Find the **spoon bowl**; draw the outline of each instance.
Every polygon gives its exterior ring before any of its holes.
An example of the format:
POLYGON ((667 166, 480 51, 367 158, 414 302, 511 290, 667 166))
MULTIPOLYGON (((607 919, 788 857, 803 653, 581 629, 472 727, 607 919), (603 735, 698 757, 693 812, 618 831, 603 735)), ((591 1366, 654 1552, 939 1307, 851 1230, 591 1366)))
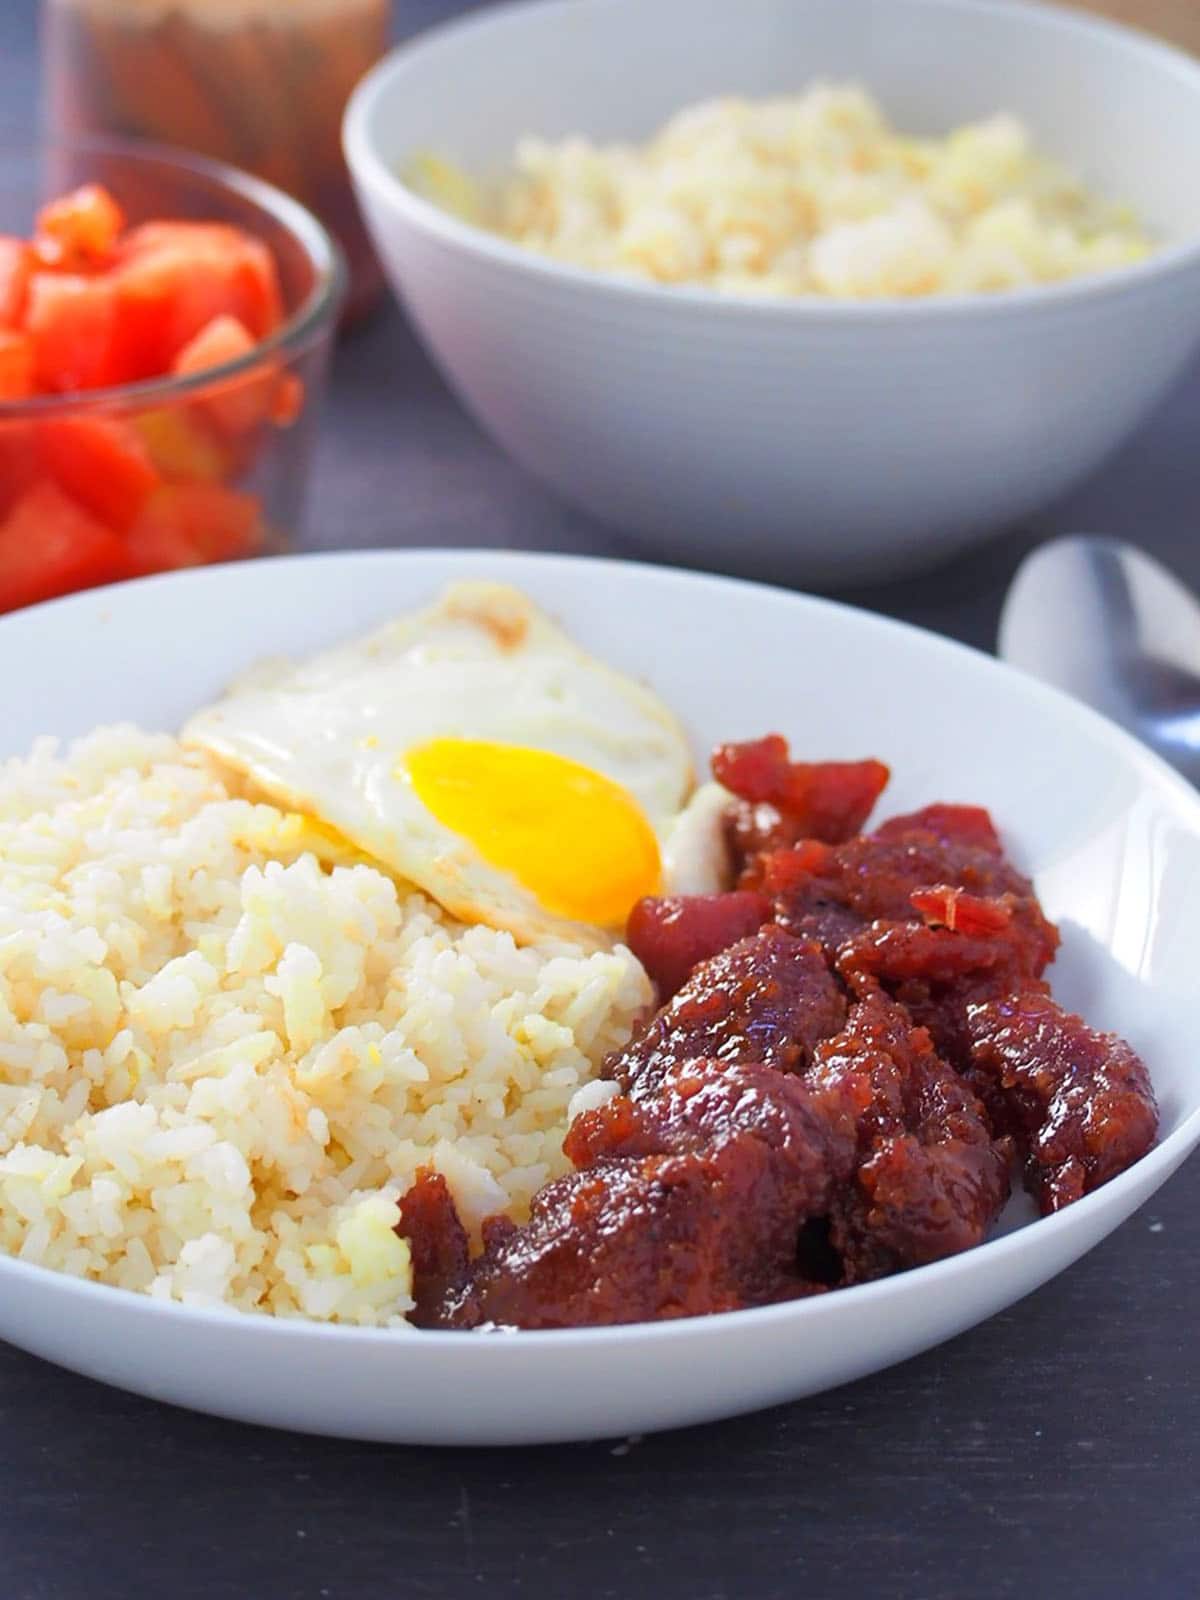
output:
POLYGON ((1137 548, 1115 540, 1085 536, 1057 539, 1033 552, 1021 566, 1006 598, 999 629, 999 653, 1006 661, 1074 695, 1127 729, 1200 786, 1200 600, 1167 568, 1137 548))

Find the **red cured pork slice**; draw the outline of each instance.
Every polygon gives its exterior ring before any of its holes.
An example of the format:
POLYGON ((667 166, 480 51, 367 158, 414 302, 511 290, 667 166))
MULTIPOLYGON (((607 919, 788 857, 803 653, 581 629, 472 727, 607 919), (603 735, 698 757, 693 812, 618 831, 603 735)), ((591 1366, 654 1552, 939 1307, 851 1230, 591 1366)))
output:
POLYGON ((673 996, 700 962, 716 955, 771 920, 771 903, 761 895, 748 891, 735 891, 722 894, 643 898, 630 913, 626 930, 626 942, 646 969, 664 1002, 673 996))
POLYGON ((787 741, 773 733, 755 741, 718 745, 712 759, 713 776, 737 797, 729 813, 729 838, 736 862, 742 864, 763 851, 782 848, 805 838, 837 843, 859 833, 889 779, 888 767, 877 761, 803 763, 791 761, 787 741))
POLYGON ((1147 1070, 1133 1049, 1116 1035, 1096 1032, 1044 993, 1030 991, 970 1006, 967 1022, 972 1042, 972 1073, 997 1126, 1015 1135, 1025 1157, 1026 1183, 1044 1212, 1053 1212, 1101 1186, 1143 1156, 1153 1145, 1157 1131, 1157 1105, 1147 1070))
POLYGON ((915 812, 898 815, 883 822, 874 831, 874 837, 881 840, 921 833, 931 835, 945 845, 974 846, 989 851, 998 857, 1003 857, 1003 846, 990 814, 984 807, 940 802, 931 804, 915 812))
POLYGON ((695 1060, 674 1065, 665 1073, 656 1095, 638 1102, 621 1095, 576 1118, 564 1141, 564 1151, 580 1169, 607 1158, 684 1153, 749 1133, 792 1161, 807 1210, 819 1209, 830 1185, 850 1175, 855 1159, 859 1118, 866 1108, 859 1085, 809 1085, 795 1076, 758 1064, 695 1060))
POLYGON ((445 1181, 426 1171, 401 1202, 400 1232, 411 1241, 417 1322, 424 1326, 554 1328, 682 1317, 772 1303, 928 1263, 981 1243, 1006 1201, 1016 1152, 1025 1158, 1027 1181, 1045 1211, 1067 1204, 1120 1172, 1152 1145, 1158 1118, 1145 1066, 1121 1039, 1097 1033, 1053 1003, 1042 975, 1059 942, 1027 879, 1008 862, 986 810, 943 804, 885 822, 871 837, 845 837, 843 828, 860 826, 887 773, 876 764, 793 764, 775 737, 718 752, 718 773, 788 846, 749 859, 739 890, 726 895, 643 900, 630 916, 629 940, 667 1001, 603 1069, 624 1092, 574 1120, 563 1144, 577 1171, 542 1188, 522 1226, 501 1215, 483 1223, 483 1251, 474 1261, 445 1181), (797 819, 825 838, 796 836, 797 819))
POLYGON ((958 1071, 974 1078, 967 1015, 970 1005, 1027 990, 1046 991, 1041 975, 1058 946, 1058 931, 1046 920, 1035 898, 1009 892, 989 900, 943 884, 912 893, 912 904, 924 914, 925 923, 877 921, 851 935, 837 950, 836 968, 852 987, 880 983, 907 1008, 916 1023, 929 1029, 938 1050, 958 1071))
POLYGON ((818 1045, 807 1084, 818 1091, 855 1086, 864 1106, 858 1120, 859 1154, 856 1175, 834 1207, 831 1241, 841 1256, 846 1282, 863 1281, 950 1255, 982 1242, 1009 1195, 1010 1148, 994 1140, 982 1106, 959 1076, 937 1054, 925 1029, 913 1027, 904 1009, 877 990, 852 1007, 844 1031, 818 1045))
POLYGON ((584 1169, 539 1191, 526 1227, 496 1229, 458 1293, 449 1297, 441 1316, 447 1326, 471 1327, 486 1322, 530 1328, 652 1320, 730 1310, 815 1292, 822 1286, 806 1281, 797 1262, 801 1230, 810 1218, 824 1216, 852 1169, 856 1148, 857 1087, 836 1085, 815 1094, 795 1078, 761 1066, 690 1061, 670 1069, 654 1099, 636 1103, 623 1097, 579 1118, 568 1135, 567 1151, 584 1169))
POLYGON ((469 1265, 468 1237, 444 1177, 431 1168, 419 1171, 413 1184, 399 1200, 400 1219, 395 1232, 408 1241, 411 1254, 415 1306, 410 1318, 415 1325, 424 1327, 436 1325, 442 1304, 451 1293, 458 1290, 466 1278, 469 1265))
POLYGON ((843 994, 816 944, 794 938, 777 927, 768 927, 699 965, 681 989, 623 1049, 608 1057, 604 1072, 638 1100, 656 1092, 667 1070, 679 1062, 697 1059, 758 1062, 785 1071, 801 1071, 809 1063, 815 1043, 841 1027, 847 1006, 843 994))
POLYGON ((1029 879, 1015 869, 991 843, 983 842, 988 815, 966 808, 931 808, 940 832, 924 822, 930 813, 921 813, 922 825, 909 827, 910 819, 894 819, 875 833, 829 849, 802 843, 797 852, 765 857, 753 886, 774 898, 776 920, 795 935, 819 938, 830 954, 857 929, 875 922, 918 922, 919 916, 912 899, 914 893, 939 889, 962 891, 978 900, 1010 896, 1010 914, 1043 940, 1042 965, 1053 957, 1058 935, 1043 916, 1029 879), (947 835, 943 812, 969 813, 962 835, 947 835))
POLYGON ((504 1234, 479 1258, 460 1294, 445 1307, 439 1325, 466 1328, 487 1324, 538 1329, 658 1320, 738 1309, 803 1291, 799 1279, 782 1264, 796 1253, 796 1218, 770 1150, 748 1135, 712 1151, 603 1162, 547 1185, 535 1196, 528 1224, 504 1234))

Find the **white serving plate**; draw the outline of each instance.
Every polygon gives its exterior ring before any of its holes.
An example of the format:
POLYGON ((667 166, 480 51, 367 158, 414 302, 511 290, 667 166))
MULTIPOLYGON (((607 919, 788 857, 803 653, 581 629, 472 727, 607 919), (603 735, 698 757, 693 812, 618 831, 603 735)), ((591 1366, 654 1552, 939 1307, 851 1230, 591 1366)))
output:
POLYGON ((515 582, 558 616, 585 646, 646 679, 684 716, 700 753, 715 740, 783 730, 808 757, 881 756, 895 771, 881 815, 936 799, 979 801, 993 808, 1016 858, 1033 873, 1048 913, 1062 924, 1065 945, 1055 972, 1057 994, 1097 1024, 1123 1032, 1149 1061, 1162 1111, 1162 1142, 1140 1164, 1062 1214, 1037 1221, 1017 1202, 996 1239, 970 1253, 884 1281, 782 1306, 665 1324, 547 1333, 467 1334, 358 1330, 165 1304, 0 1257, 0 1337, 79 1372, 157 1398, 245 1421, 365 1439, 442 1444, 521 1444, 641 1432, 722 1417, 811 1394, 909 1357, 992 1315, 1065 1268, 1117 1226, 1169 1176, 1200 1139, 1200 1070, 1195 1049, 1196 904, 1200 901, 1200 797, 1128 736, 1068 699, 1005 666, 933 635, 827 602, 748 584, 657 568, 553 556, 486 552, 412 552, 308 556, 158 577, 53 603, 0 621, 0 675, 9 685, 3 752, 22 752, 37 733, 81 734, 99 722, 130 719, 168 731, 259 655, 310 650, 426 602, 445 581, 476 575, 515 582))

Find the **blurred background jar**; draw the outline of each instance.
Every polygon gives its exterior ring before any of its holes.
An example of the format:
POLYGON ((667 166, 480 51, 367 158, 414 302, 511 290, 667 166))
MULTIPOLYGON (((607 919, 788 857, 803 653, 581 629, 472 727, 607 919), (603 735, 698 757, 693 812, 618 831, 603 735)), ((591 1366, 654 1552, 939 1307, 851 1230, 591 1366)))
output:
POLYGON ((1065 4, 1153 32, 1184 48, 1200 54, 1200 0, 1059 0, 1065 4))
POLYGON ((352 88, 389 46, 392 0, 43 0, 43 41, 48 115, 54 132, 69 136, 110 133, 184 147, 259 175, 308 205, 340 239, 352 277, 345 320, 359 319, 375 302, 383 284, 350 187, 340 145, 340 119, 352 88))

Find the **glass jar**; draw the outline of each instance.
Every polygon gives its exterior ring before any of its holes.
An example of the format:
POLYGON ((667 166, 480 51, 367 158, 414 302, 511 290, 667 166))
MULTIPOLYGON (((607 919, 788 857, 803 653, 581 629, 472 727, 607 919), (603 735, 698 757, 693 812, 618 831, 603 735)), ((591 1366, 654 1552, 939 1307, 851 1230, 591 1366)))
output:
MULTIPOLYGON (((173 568, 264 555, 287 547, 301 525, 317 418, 343 286, 342 262, 330 234, 307 210, 256 178, 182 151, 94 139, 80 142, 0 143, 0 234, 29 238, 40 207, 83 184, 100 183, 109 191, 133 229, 143 224, 168 228, 179 219, 231 226, 269 250, 278 280, 282 317, 279 327, 248 352, 187 375, 167 374, 121 385, 0 400, 0 612, 77 589, 173 568)), ((151 329, 162 301, 150 294, 141 302, 131 295, 123 325, 126 339, 151 329)), ((95 327, 71 315, 66 301, 56 346, 86 347, 95 327)), ((186 283, 187 262, 176 256, 158 261, 173 285, 186 283)))
POLYGON ((388 47, 391 0, 42 0, 48 112, 54 132, 71 137, 111 133, 185 147, 260 176, 306 203, 340 239, 351 269, 348 319, 363 315, 383 285, 351 188, 340 147, 340 120, 352 88, 388 47))

